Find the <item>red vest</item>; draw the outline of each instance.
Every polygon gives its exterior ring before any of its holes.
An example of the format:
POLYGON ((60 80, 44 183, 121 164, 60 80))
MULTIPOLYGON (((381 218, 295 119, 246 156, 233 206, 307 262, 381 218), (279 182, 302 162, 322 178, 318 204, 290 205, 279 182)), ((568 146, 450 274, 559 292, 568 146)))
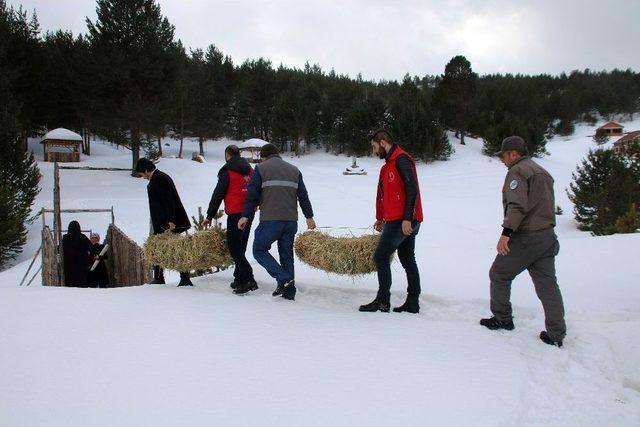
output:
POLYGON ((225 208, 225 213, 229 214, 242 213, 247 193, 247 186, 253 173, 253 169, 248 175, 243 175, 237 172, 229 170, 228 172, 229 176, 229 183, 227 191, 224 198, 225 208))
POLYGON ((413 219, 417 221, 423 221, 423 214, 419 187, 415 163, 412 157, 397 145, 393 152, 381 169, 380 173, 376 203, 376 219, 387 222, 391 221, 402 220, 406 201, 406 193, 404 183, 398 171, 396 164, 397 157, 401 155, 406 155, 411 161, 412 171, 416 180, 417 194, 413 215, 413 219))

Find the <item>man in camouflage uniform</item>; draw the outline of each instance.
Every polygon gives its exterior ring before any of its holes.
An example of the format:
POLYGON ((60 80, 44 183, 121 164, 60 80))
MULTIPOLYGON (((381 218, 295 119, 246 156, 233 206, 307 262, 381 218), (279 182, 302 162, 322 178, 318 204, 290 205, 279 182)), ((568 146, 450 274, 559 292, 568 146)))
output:
POLYGON ((554 232, 555 222, 555 207, 553 185, 553 179, 548 172, 528 157, 524 140, 517 135, 503 139, 500 159, 508 169, 502 191, 504 212, 503 231, 497 245, 497 255, 490 270, 491 318, 481 319, 480 324, 492 330, 501 329, 510 330, 514 329, 510 299, 511 285, 516 276, 525 270, 528 270, 545 313, 545 330, 540 333, 540 339, 547 344, 561 346, 566 333, 562 295, 558 286, 555 271, 555 257, 559 251, 559 243, 554 232))

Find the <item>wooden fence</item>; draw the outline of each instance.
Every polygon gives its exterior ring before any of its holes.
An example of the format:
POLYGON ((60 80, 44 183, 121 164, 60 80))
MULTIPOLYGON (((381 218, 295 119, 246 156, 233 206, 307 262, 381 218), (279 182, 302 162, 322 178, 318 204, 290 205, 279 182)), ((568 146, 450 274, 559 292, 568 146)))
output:
POLYGON ((121 230, 112 223, 107 232, 107 242, 110 246, 108 252, 109 256, 107 266, 112 287, 130 286, 141 285, 151 281, 150 267, 144 258, 142 249, 121 230))
POLYGON ((42 282, 43 286, 63 286, 60 278, 61 270, 59 271, 58 255, 54 241, 54 237, 52 232, 48 226, 42 228, 42 282))

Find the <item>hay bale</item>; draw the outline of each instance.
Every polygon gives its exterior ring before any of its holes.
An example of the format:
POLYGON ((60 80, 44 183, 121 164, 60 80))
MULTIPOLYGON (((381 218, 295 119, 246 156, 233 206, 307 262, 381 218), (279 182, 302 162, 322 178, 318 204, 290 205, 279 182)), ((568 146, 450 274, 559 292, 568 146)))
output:
POLYGON ((211 228, 188 235, 181 235, 169 232, 150 236, 144 244, 144 256, 151 265, 158 265, 164 268, 179 271, 203 270, 213 267, 228 267, 234 263, 227 249, 225 231, 219 228, 211 228))
POLYGON ((306 231, 297 237, 294 245, 296 255, 304 262, 312 267, 333 273, 344 275, 363 275, 376 271, 376 267, 372 259, 380 238, 380 234, 368 234, 357 237, 336 237, 317 231, 306 231))

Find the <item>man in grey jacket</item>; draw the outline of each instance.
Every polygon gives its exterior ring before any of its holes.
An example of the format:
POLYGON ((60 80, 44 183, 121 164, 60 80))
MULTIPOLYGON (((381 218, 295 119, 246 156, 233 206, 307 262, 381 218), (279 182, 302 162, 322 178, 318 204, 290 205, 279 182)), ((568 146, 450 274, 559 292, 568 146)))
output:
MULTIPOLYGON (((282 159, 279 155, 277 147, 272 144, 267 144, 261 148, 261 163, 257 165, 249 183, 242 216, 238 223, 238 228, 243 229, 255 213, 256 208, 260 206, 260 222, 254 234, 253 253, 254 257, 278 283, 272 295, 294 300, 296 292, 294 269, 294 255, 293 248, 295 236, 297 232, 298 208, 299 203, 305 217, 309 229, 316 228, 312 208, 302 176, 298 168, 282 159), (277 242, 280 263, 268 252, 274 242, 277 242)), ((256 288, 248 284, 238 287, 233 291, 237 294, 243 294, 256 288)))
POLYGON ((504 216, 502 234, 497 245, 497 255, 490 270, 491 309, 493 317, 481 320, 480 324, 492 330, 501 329, 510 330, 514 329, 510 299, 511 285, 516 276, 525 270, 528 270, 545 313, 545 330, 540 333, 540 339, 545 343, 561 347, 566 333, 563 300, 557 281, 555 271, 555 257, 559 251, 559 243, 554 232, 555 222, 555 207, 553 185, 553 179, 548 172, 528 157, 525 141, 520 136, 511 136, 503 140, 500 158, 508 169, 502 191, 504 216))

